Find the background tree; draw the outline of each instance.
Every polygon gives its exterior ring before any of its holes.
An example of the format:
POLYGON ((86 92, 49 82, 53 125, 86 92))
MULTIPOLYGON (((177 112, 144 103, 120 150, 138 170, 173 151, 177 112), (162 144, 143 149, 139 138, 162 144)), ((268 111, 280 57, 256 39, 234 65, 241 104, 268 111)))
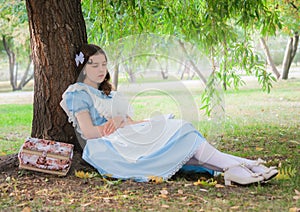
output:
POLYGON ((2 41, 3 47, 7 55, 9 64, 9 78, 11 86, 13 91, 17 90, 21 90, 33 77, 33 72, 31 72, 31 57, 29 45, 28 20, 27 22, 25 4, 21 1, 5 1, 1 0, 0 2, 1 6, 0 11, 0 40, 2 41), (19 71, 20 67, 26 70, 21 74, 19 71))
POLYGON ((274 12, 279 14, 275 19, 273 18, 269 19, 270 15, 266 17, 267 21, 267 25, 272 20, 277 22, 279 27, 278 29, 274 28, 275 24, 274 23, 269 27, 263 27, 259 21, 257 24, 260 34, 264 36, 260 38, 260 42, 266 56, 268 64, 270 65, 271 69, 277 78, 281 77, 283 79, 287 79, 291 65, 295 57, 298 47, 299 40, 300 20, 300 15, 299 11, 300 3, 299 1, 287 0, 269 0, 268 3, 269 7, 273 8, 274 12), (275 65, 265 38, 278 35, 278 34, 287 35, 289 39, 288 40, 283 60, 282 65, 282 74, 280 74, 275 65))
POLYGON ((66 115, 60 107, 60 103, 62 94, 70 84, 75 82, 77 78, 75 71, 75 64, 74 55, 79 46, 87 42, 86 37, 86 30, 81 8, 81 0, 70 0, 66 1, 56 0, 26 0, 26 5, 28 16, 30 33, 31 47, 33 53, 34 69, 34 109, 31 135, 34 137, 74 142, 76 138, 72 126, 68 123, 66 115))
POLYGON ((300 3, 299 1, 289 0, 282 0, 278 1, 277 6, 280 11, 281 16, 281 20, 283 23, 283 32, 289 36, 283 62, 282 65, 282 79, 287 79, 291 65, 295 57, 298 47, 299 40, 300 22, 300 3))

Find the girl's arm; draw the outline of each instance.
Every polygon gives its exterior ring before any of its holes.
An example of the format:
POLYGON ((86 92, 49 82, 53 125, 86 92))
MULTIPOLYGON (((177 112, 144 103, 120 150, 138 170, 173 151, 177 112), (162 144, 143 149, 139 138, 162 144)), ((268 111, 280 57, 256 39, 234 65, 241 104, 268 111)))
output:
POLYGON ((145 122, 146 120, 135 121, 131 118, 128 116, 126 118, 125 125, 135 124, 145 122))
POLYGON ((108 135, 112 133, 119 128, 121 128, 127 125, 135 124, 140 123, 145 121, 135 121, 130 118, 131 117, 126 116, 125 118, 121 116, 117 116, 110 119, 108 120, 103 127, 103 133, 106 135, 108 135))
POLYGON ((104 136, 110 135, 111 133, 115 132, 116 129, 123 127, 126 125, 134 124, 144 122, 146 121, 134 121, 129 117, 124 118, 120 116, 118 116, 108 120, 105 124, 101 126, 97 126, 93 125, 92 120, 88 111, 84 111, 82 112, 81 112, 76 115, 77 121, 82 132, 84 137, 88 139, 98 138, 104 136))
POLYGON ((82 112, 78 112, 80 113, 76 114, 77 121, 82 132, 84 137, 88 139, 98 138, 106 135, 104 132, 104 126, 94 126, 92 122, 92 120, 88 111, 84 111, 82 112))

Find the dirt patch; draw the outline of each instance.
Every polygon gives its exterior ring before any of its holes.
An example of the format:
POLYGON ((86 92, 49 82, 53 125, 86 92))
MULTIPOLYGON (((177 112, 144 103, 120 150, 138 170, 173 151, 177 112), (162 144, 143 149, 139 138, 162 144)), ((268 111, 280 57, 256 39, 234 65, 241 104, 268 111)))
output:
POLYGON ((18 91, 14 92, 0 92, 0 104, 32 104, 33 102, 33 91, 18 91))

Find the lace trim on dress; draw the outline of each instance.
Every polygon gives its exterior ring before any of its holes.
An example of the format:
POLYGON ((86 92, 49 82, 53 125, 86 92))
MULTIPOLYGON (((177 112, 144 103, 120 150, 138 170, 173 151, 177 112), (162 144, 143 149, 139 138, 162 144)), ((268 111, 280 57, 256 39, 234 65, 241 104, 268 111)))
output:
POLYGON ((184 165, 194 156, 197 150, 197 147, 196 149, 186 156, 180 163, 176 165, 172 172, 171 172, 163 179, 165 180, 169 179, 179 171, 183 166, 184 165))

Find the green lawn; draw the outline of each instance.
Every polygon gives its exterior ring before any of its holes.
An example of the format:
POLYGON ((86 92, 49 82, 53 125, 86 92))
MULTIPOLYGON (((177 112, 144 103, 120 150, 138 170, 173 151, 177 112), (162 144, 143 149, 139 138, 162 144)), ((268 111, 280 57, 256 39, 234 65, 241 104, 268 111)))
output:
POLYGON ((25 138, 30 136, 31 129, 32 115, 32 111, 33 105, 19 105, 0 105, 0 156, 3 155, 14 153, 18 151, 25 138))

